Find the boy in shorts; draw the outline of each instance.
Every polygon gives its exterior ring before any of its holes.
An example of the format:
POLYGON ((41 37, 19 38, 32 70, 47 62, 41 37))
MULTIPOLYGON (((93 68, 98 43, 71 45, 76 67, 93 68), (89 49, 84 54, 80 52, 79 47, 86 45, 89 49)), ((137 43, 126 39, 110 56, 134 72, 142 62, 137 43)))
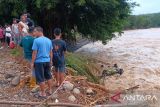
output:
POLYGON ((65 58, 64 53, 65 53, 67 49, 66 48, 66 42, 61 39, 61 30, 60 28, 56 28, 54 31, 54 34, 55 38, 52 42, 53 48, 53 61, 52 59, 53 63, 54 68, 55 66, 55 71, 56 85, 58 86, 64 81, 65 71, 65 58))

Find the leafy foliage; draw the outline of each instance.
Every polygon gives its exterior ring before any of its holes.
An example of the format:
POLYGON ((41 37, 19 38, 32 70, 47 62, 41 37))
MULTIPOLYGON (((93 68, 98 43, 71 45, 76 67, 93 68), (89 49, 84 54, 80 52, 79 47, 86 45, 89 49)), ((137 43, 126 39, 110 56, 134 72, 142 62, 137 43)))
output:
POLYGON ((27 12, 31 13, 32 17, 36 22, 36 23, 44 28, 48 35, 52 38, 53 34, 53 28, 57 27, 61 27, 62 28, 64 33, 64 37, 67 39, 72 39, 72 41, 75 37, 70 36, 71 30, 72 29, 73 29, 83 34, 83 36, 84 36, 93 40, 100 40, 104 42, 105 44, 106 40, 110 39, 114 36, 113 33, 116 32, 121 32, 122 28, 123 28, 123 24, 129 15, 131 11, 131 8, 135 6, 135 3, 133 3, 127 2, 130 0, 1 0, 0 3, 0 9, 2 10, 0 13, 0 19, 1 19, 0 23, 8 22, 9 23, 13 17, 17 17, 22 13, 26 11, 27 12))
POLYGON ((26 3, 22 0, 0 0, 0 11, 1 9, 0 14, 0 24, 3 24, 4 26, 4 23, 11 23, 12 18, 15 17, 19 18, 19 16, 26 8, 26 6, 22 4, 26 3))
POLYGON ((160 13, 157 13, 153 14, 149 14, 143 15, 131 16, 128 18, 128 22, 126 24, 124 28, 127 29, 138 29, 147 28, 156 27, 160 27, 160 13))

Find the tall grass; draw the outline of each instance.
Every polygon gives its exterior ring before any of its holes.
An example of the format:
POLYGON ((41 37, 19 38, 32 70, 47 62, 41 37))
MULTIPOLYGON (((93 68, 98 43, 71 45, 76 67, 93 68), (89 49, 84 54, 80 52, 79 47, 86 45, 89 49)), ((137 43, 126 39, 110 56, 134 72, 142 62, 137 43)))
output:
POLYGON ((87 77, 89 81, 96 83, 99 83, 99 78, 95 75, 94 74, 90 69, 91 66, 95 66, 92 64, 90 64, 89 60, 84 56, 78 54, 70 53, 68 55, 67 53, 66 62, 67 66, 70 67, 76 71, 74 74, 75 75, 80 75, 85 76, 87 77))

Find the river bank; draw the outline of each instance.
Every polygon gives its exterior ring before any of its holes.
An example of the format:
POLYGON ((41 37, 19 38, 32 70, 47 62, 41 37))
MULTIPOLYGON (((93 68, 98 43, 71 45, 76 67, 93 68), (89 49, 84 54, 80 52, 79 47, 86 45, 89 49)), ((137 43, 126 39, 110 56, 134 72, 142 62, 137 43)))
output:
POLYGON ((151 92, 158 94, 160 93, 160 61, 159 57, 160 53, 160 28, 151 28, 153 29, 148 29, 134 30, 124 31, 124 34, 120 37, 115 38, 112 40, 106 45, 101 44, 101 42, 97 42, 88 44, 84 46, 76 52, 78 53, 90 55, 90 56, 95 57, 107 63, 113 63, 111 64, 117 63, 125 71, 123 75, 118 77, 114 76, 106 77, 105 82, 105 87, 115 91, 118 90, 122 90, 130 87, 133 86, 139 85, 140 87, 135 91, 143 93, 142 92, 146 93, 151 92))

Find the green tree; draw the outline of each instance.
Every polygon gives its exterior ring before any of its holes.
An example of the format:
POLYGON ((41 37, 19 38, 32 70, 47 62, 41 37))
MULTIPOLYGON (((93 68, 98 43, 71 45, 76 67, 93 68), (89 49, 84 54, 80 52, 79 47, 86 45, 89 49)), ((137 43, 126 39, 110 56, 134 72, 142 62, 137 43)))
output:
POLYGON ((128 21, 124 27, 124 29, 140 29, 147 28, 156 27, 160 27, 160 13, 153 13, 155 14, 151 14, 139 15, 133 15, 128 18, 128 21))
POLYGON ((93 40, 100 40, 105 43, 107 41, 106 40, 110 39, 115 36, 113 34, 114 32, 118 32, 120 33, 123 27, 123 25, 126 19, 129 15, 131 11, 131 8, 135 6, 137 4, 128 2, 128 0, 1 0, 0 3, 0 9, 2 10, 0 13, 1 23, 8 22, 10 22, 13 17, 17 17, 22 13, 26 11, 27 12, 31 13, 32 17, 36 22, 36 23, 44 28, 47 34, 51 37, 53 36, 53 29, 56 27, 61 27, 63 30, 65 38, 69 40, 69 39, 74 40, 75 37, 70 35, 72 29, 76 27, 79 32, 83 34, 83 36, 84 36, 93 40))
POLYGON ((0 24, 3 25, 6 23, 11 23, 12 22, 12 18, 14 17, 19 18, 19 15, 26 9, 26 5, 22 5, 26 3, 22 0, 0 0, 0 11, 1 9, 0 14, 0 24))

